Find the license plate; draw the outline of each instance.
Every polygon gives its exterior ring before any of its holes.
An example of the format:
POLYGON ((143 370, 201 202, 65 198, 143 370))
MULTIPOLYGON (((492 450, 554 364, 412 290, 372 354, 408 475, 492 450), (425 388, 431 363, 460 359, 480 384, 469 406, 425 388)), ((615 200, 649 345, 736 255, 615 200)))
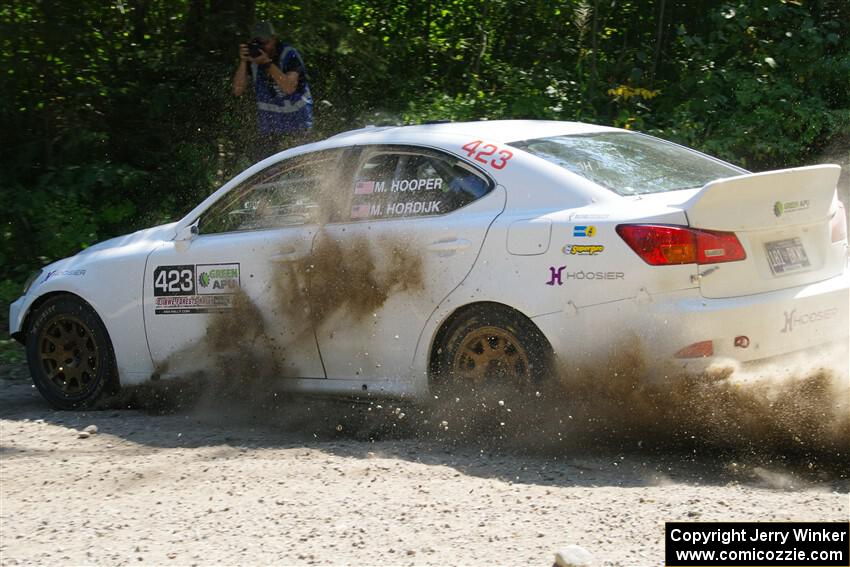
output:
POLYGON ((810 263, 800 238, 791 238, 778 241, 769 242, 765 244, 768 259, 771 271, 775 275, 781 275, 801 270, 809 267, 810 263))

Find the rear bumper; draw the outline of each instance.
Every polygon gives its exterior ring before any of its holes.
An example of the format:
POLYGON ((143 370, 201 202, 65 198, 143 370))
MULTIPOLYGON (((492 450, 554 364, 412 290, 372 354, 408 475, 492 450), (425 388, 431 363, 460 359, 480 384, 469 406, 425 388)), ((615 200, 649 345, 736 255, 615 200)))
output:
POLYGON ((608 360, 627 349, 630 355, 640 354, 644 365, 669 371, 699 372, 718 362, 748 363, 768 360, 781 355, 837 343, 847 344, 850 324, 850 270, 841 275, 818 283, 770 292, 732 298, 716 299, 703 298, 696 289, 584 307, 534 318, 535 322, 549 338, 558 357, 575 368, 608 360), (713 353, 709 356, 683 358, 675 356, 682 348, 710 340, 713 353))
POLYGON ((686 346, 702 340, 712 340, 714 356, 701 360, 670 357, 673 362, 689 370, 699 370, 718 360, 732 360, 740 362, 755 362, 795 352, 848 341, 848 314, 850 310, 850 271, 840 276, 813 284, 766 293, 727 299, 684 299, 671 304, 669 312, 682 311, 689 322, 680 339, 686 346))

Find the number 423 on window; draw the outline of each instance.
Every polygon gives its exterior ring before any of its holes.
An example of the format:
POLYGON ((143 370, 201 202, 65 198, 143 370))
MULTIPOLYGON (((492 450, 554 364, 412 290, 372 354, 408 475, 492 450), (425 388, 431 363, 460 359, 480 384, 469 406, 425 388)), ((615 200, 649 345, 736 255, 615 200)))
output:
POLYGON ((467 155, 474 160, 489 166, 495 169, 500 170, 504 168, 513 155, 509 150, 501 149, 492 144, 486 144, 481 140, 476 140, 463 145, 462 149, 467 152, 467 155))

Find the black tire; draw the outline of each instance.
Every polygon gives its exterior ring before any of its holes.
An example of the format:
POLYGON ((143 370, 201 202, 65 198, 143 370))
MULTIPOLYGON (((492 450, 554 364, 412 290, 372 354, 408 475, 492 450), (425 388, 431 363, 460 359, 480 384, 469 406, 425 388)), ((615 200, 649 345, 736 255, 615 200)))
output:
POLYGON ((552 350, 548 342, 532 322, 523 316, 502 306, 494 305, 476 307, 454 319, 441 334, 432 369, 432 384, 437 390, 448 388, 472 391, 495 388, 502 390, 508 389, 522 393, 534 392, 550 375, 552 366, 552 350))
POLYGON ((90 407, 97 401, 108 387, 115 383, 115 364, 113 350, 105 326, 92 308, 87 303, 73 296, 64 295, 51 298, 37 308, 32 316, 26 337, 26 351, 29 368, 35 385, 48 402, 57 409, 68 410, 90 407))

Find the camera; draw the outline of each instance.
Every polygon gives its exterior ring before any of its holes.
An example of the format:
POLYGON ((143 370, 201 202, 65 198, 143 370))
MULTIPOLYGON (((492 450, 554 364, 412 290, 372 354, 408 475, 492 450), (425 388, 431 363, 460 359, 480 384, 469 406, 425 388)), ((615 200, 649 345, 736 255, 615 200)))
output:
POLYGON ((260 56, 262 52, 262 42, 258 39, 253 39, 248 45, 249 53, 251 58, 255 58, 260 56))

